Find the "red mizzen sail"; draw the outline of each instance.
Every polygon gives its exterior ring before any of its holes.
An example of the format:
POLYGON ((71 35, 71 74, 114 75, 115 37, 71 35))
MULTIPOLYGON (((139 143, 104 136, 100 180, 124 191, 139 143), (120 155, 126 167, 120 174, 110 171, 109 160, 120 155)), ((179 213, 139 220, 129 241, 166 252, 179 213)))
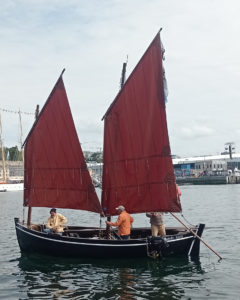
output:
POLYGON ((103 176, 102 207, 105 214, 116 215, 115 208, 119 205, 124 205, 129 213, 140 213, 148 211, 181 212, 181 206, 177 193, 174 172, 170 150, 165 107, 164 94, 162 60, 160 34, 158 33, 114 101, 109 108, 104 117, 104 163, 103 176))
POLYGON ((74 124, 61 74, 58 80, 25 142, 25 165, 24 188, 24 206, 39 207, 53 207, 85 210, 100 213, 102 210, 91 179, 82 151, 74 124))

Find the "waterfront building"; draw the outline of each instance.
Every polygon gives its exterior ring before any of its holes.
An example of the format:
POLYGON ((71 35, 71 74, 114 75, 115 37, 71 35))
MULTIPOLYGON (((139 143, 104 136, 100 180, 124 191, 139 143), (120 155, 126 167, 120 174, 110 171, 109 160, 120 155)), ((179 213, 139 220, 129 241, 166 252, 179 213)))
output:
POLYGON ((227 175, 230 173, 240 169, 240 153, 235 153, 235 147, 233 147, 233 143, 225 143, 225 151, 218 155, 206 155, 202 156, 190 157, 181 158, 173 157, 173 163, 176 177, 180 177, 191 176, 198 177, 204 175, 227 175))
MULTIPOLYGON (((6 174, 6 178, 7 182, 23 182, 24 170, 23 162, 21 161, 7 161, 5 162, 6 174)), ((1 160, 0 163, 0 181, 3 181, 4 177, 3 172, 3 166, 1 160)))

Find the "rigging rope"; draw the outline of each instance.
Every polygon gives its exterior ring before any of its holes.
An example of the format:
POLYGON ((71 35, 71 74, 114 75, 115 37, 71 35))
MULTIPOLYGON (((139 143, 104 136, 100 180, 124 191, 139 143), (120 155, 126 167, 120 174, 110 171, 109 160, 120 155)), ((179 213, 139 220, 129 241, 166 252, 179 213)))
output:
POLYGON ((185 216, 181 213, 182 218, 187 222, 185 223, 187 223, 192 227, 196 226, 192 224, 184 217, 185 216))
POLYGON ((0 111, 10 113, 19 114, 19 112, 22 114, 29 115, 34 115, 34 113, 19 111, 21 110, 17 111, 9 110, 8 109, 0 108, 0 111))

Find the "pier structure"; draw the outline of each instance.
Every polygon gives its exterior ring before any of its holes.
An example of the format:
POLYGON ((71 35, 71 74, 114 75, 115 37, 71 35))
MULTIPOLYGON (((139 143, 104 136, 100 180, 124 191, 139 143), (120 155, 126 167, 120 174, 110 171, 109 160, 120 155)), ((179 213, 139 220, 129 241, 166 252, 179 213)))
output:
MULTIPOLYGON (((24 176, 24 170, 23 161, 5 161, 6 175, 6 181, 9 182, 23 182, 24 176)), ((3 180, 4 176, 3 171, 2 161, 0 161, 0 181, 3 180)))
POLYGON ((218 155, 210 155, 191 157, 180 158, 174 157, 173 160, 174 169, 177 183, 182 184, 186 183, 191 184, 217 184, 236 183, 240 183, 240 153, 235 153, 235 148, 234 143, 225 143, 225 151, 218 155))
MULTIPOLYGON (((173 162, 176 181, 179 184, 236 184, 240 183, 240 153, 235 153, 233 151, 230 158, 229 152, 224 152, 219 155, 210 155, 180 158, 173 157, 173 162)), ((6 174, 7 182, 23 182, 24 174, 24 167, 22 161, 6 161, 6 174)), ((101 186, 101 182, 103 163, 92 162, 87 164, 90 173, 96 186, 101 186)), ((3 181, 3 172, 2 163, 0 160, 0 181, 3 181)))

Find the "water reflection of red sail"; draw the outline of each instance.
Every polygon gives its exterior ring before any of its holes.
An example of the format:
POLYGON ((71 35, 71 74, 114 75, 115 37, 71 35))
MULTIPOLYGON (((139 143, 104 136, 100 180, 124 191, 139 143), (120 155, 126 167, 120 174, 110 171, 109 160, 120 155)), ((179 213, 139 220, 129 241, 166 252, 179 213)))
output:
MULTIPOLYGON (((159 33, 158 33, 104 116, 105 125, 104 134, 104 160, 102 201, 100 205, 90 178, 75 129, 61 75, 34 125, 25 142, 25 182, 24 205, 31 207, 39 206, 78 209, 96 212, 107 216, 116 215, 116 207, 121 204, 125 206, 130 213, 142 213, 148 211, 181 212, 181 206, 178 198, 170 151, 167 127, 163 85, 162 52, 159 33)), ((15 218, 15 223, 18 240, 21 250, 65 256, 116 257, 126 257, 147 256, 154 252, 159 256, 163 256, 183 254, 199 255, 199 240, 190 232, 183 228, 167 228, 167 235, 164 239, 160 237, 152 238, 150 228, 132 228, 130 240, 110 239, 105 229, 97 227, 89 227, 69 226, 61 236, 54 234, 48 235, 42 231, 42 226, 27 225, 15 218)), ((199 235, 203 233, 204 224, 191 229, 199 235)))

